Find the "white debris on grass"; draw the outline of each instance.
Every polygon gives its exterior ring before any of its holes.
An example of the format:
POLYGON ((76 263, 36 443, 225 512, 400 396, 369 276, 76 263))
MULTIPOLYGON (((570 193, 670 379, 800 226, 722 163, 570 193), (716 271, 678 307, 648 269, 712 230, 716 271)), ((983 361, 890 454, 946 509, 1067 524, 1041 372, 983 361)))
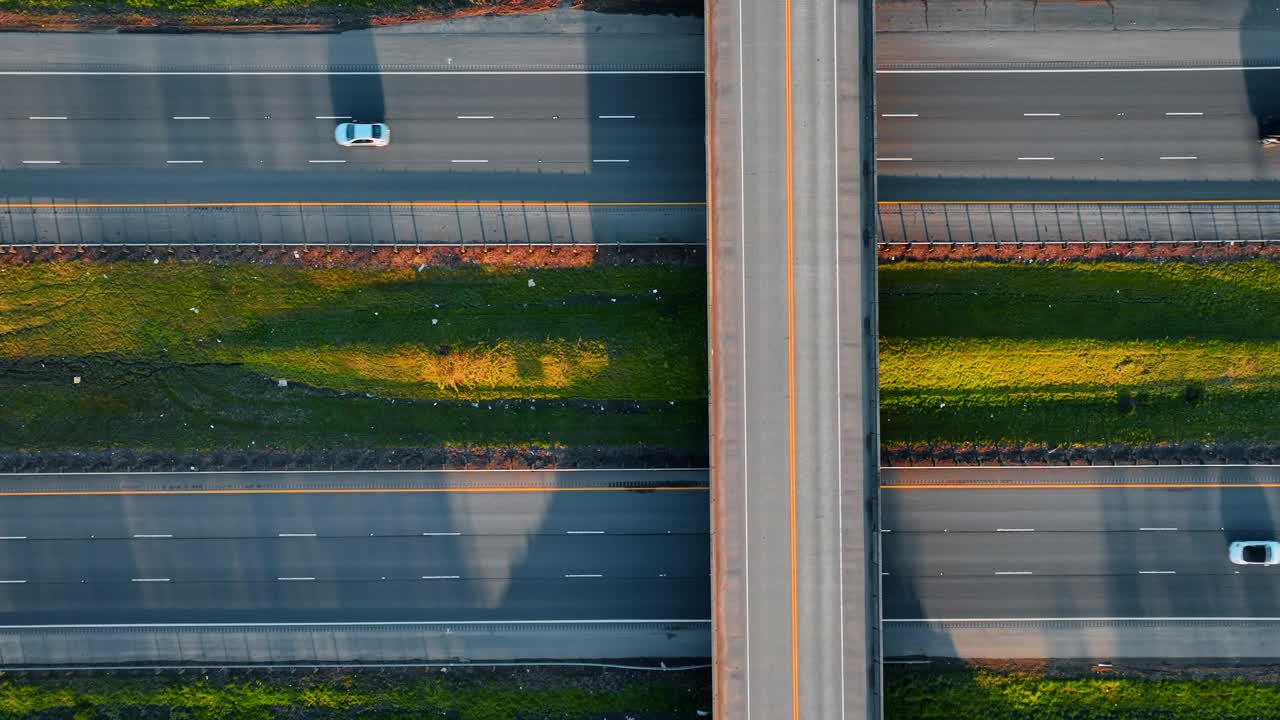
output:
POLYGON ((288 385, 288 380, 286 379, 278 379, 277 382, 277 386, 280 387, 287 387, 288 385))
POLYGON ((81 376, 74 376, 73 379, 73 384, 80 384, 81 382, 81 376))
POLYGON ((432 318, 432 325, 437 325, 439 321, 438 320, 437 318, 432 318))
POLYGON ((199 313, 199 309, 195 307, 192 307, 188 309, 193 313, 197 314, 199 313))
POLYGON ((528 287, 532 288, 536 286, 536 282, 531 278, 529 278, 527 284, 528 287))

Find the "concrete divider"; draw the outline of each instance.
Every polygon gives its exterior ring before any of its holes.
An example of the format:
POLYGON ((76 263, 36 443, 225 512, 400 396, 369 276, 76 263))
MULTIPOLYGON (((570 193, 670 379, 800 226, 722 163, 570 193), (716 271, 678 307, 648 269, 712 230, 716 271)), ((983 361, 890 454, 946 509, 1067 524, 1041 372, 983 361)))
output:
POLYGON ((879 239, 881 244, 898 245, 914 244, 1063 243, 1206 243, 1280 241, 1280 203, 893 203, 879 205, 879 239))
POLYGON ((0 667, 153 664, 267 664, 507 661, 524 659, 573 660, 584 658, 705 658, 710 656, 710 621, 653 621, 583 622, 322 624, 75 626, 0 628, 0 667))
POLYGON ((326 204, 136 205, 95 206, 71 204, 0 204, 0 245, 117 245, 216 244, 321 246, 330 245, 563 246, 586 245, 703 245, 706 239, 706 212, 703 203, 640 204, 620 203, 437 203, 326 204))

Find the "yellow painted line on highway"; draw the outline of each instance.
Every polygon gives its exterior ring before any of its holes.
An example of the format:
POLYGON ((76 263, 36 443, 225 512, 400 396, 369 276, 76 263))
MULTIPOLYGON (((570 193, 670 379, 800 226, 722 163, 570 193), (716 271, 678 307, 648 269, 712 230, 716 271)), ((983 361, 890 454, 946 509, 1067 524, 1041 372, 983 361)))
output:
POLYGON ((997 484, 939 484, 917 485, 881 485, 880 490, 974 490, 1045 489, 1200 489, 1247 488, 1280 488, 1280 483, 1135 483, 1131 484, 1111 483, 1084 483, 1030 484, 1001 483, 997 484))
POLYGON ((878 206, 946 205, 1115 205, 1177 205, 1200 204, 1267 204, 1280 203, 1280 199, 1221 199, 1219 200, 1081 200, 999 201, 877 201, 878 206))
POLYGON ((794 201, 793 136, 792 0, 784 0, 785 183, 787 321, 787 375, 789 460, 788 465, 789 487, 790 596, 792 711, 793 720, 800 719, 799 676, 798 603, 798 589, 797 570, 798 556, 796 502, 797 493, 795 371, 794 237, 794 201))
POLYGON ((313 202, 209 202, 135 203, 3 203, 5 208, 54 208, 73 209, 96 208, 184 208, 207 207, 433 207, 466 209, 479 207, 483 208, 572 207, 702 207, 707 203, 700 201, 650 202, 505 201, 414 201, 358 202, 319 201, 313 202))
POLYGON ((134 490, 38 491, 0 491, 0 497, 57 497, 171 495, 246 495, 299 494, 380 494, 403 493, 530 493, 565 492, 697 491, 708 491, 709 485, 678 487, 652 486, 629 488, 594 487, 571 488, 567 487, 465 488, 332 488, 226 489, 134 490))

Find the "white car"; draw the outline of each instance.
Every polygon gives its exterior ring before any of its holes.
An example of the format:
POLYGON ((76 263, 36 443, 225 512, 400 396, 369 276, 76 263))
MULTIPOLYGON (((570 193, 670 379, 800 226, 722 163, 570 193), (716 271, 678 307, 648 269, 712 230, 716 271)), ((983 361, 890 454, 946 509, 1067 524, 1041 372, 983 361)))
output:
POLYGON ((338 125, 335 131, 335 139, 338 144, 345 147, 366 146, 383 147, 389 144, 390 135, 388 125, 381 123, 358 123, 346 122, 338 125))
POLYGON ((1229 558, 1232 563, 1242 565, 1259 565, 1268 566, 1280 563, 1280 542, 1274 541, 1239 541, 1231 543, 1229 550, 1229 558))

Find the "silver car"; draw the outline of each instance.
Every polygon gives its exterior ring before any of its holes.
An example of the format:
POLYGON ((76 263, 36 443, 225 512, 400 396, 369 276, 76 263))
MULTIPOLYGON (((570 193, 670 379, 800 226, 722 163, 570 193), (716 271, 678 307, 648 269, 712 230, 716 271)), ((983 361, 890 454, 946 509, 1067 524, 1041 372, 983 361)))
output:
POLYGON ((1240 565, 1260 565, 1267 566, 1280 563, 1280 542, 1274 541, 1239 541, 1231 543, 1229 550, 1229 558, 1232 563, 1240 565))
POLYGON ((345 147, 366 146, 381 147, 388 146, 390 137, 389 127, 382 123, 359 123, 345 122, 338 125, 335 131, 335 139, 338 144, 345 147))

